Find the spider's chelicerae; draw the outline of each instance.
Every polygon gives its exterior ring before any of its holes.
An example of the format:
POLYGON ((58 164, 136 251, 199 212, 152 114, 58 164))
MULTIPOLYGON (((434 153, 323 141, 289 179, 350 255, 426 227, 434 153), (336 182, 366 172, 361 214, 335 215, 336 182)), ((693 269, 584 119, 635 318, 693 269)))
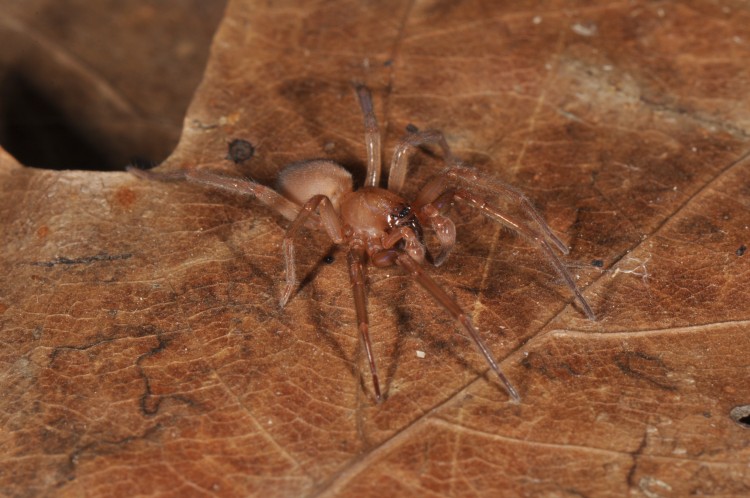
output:
POLYGON ((291 164, 280 172, 277 191, 257 183, 200 170, 187 170, 159 173, 127 168, 139 177, 160 181, 181 180, 254 197, 292 222, 286 232, 282 246, 286 271, 286 283, 280 301, 281 308, 286 304, 297 285, 294 242, 303 227, 323 229, 339 248, 346 251, 359 331, 369 363, 376 400, 380 402, 382 398, 376 365, 370 342, 365 290, 367 264, 379 267, 398 266, 448 312, 470 336, 492 369, 497 374, 513 400, 520 401, 518 392, 503 373, 466 313, 422 268, 426 260, 437 266, 443 263, 455 245, 456 235, 455 224, 441 211, 458 200, 476 208, 486 216, 526 237, 537 246, 574 294, 588 318, 595 320, 594 313, 564 265, 554 252, 553 247, 567 255, 568 249, 554 234, 526 197, 513 187, 478 174, 475 170, 464 165, 454 157, 442 133, 436 130, 419 131, 413 128, 397 143, 389 170, 387 189, 379 188, 381 167, 380 136, 369 90, 359 84, 356 91, 364 118, 367 165, 365 185, 355 191, 351 174, 344 167, 330 160, 314 159, 291 164), (434 144, 441 148, 446 168, 428 181, 411 203, 399 195, 406 178, 409 152, 417 147, 434 144), (518 205, 529 221, 507 214, 487 202, 494 196, 503 196, 518 205), (433 230, 440 247, 437 254, 430 254, 423 240, 423 226, 433 230))

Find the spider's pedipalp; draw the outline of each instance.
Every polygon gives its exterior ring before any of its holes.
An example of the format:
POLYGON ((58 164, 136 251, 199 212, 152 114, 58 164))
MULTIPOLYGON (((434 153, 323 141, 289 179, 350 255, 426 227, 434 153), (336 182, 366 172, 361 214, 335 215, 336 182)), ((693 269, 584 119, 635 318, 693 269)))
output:
POLYGON ((426 220, 424 223, 432 229, 436 236, 440 245, 440 251, 436 257, 431 254, 433 265, 437 267, 443 264, 454 247, 456 242, 456 227, 452 220, 446 216, 440 214, 439 207, 435 204, 429 204, 420 209, 420 217, 426 220))

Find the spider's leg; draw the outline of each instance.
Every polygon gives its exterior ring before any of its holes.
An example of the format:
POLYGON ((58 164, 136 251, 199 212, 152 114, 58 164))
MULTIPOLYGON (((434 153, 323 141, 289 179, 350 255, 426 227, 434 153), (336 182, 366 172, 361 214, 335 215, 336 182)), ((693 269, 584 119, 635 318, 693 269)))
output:
POLYGON ((424 130, 410 133, 401 139, 395 148, 390 167, 388 179, 388 189, 398 194, 403 187, 405 180, 407 171, 409 152, 415 148, 423 145, 434 144, 438 144, 443 152, 443 160, 448 164, 453 164, 453 158, 452 153, 442 132, 435 130, 424 130))
POLYGON ((365 143, 367 151, 368 163, 365 182, 365 186, 373 187, 377 187, 379 183, 381 168, 381 151, 380 136, 377 121, 374 112, 371 94, 368 88, 363 85, 357 85, 356 90, 360 106, 363 114, 365 130, 365 143))
POLYGON ((448 295, 430 276, 425 273, 422 267, 407 254, 393 250, 388 250, 375 255, 384 260, 390 258, 429 293, 431 297, 447 311, 470 336, 492 369, 497 375, 512 399, 517 402, 521 400, 520 396, 508 379, 500 369, 492 354, 472 324, 469 317, 452 297, 448 295))
POLYGON ((381 402, 382 399, 376 366, 369 334, 369 327, 366 304, 365 287, 365 277, 364 272, 366 257, 364 249, 360 246, 353 246, 347 254, 349 269, 350 280, 354 296, 355 305, 359 332, 367 357, 372 377, 374 391, 377 402, 381 402))
POLYGON ((315 195, 305 203, 292 223, 287 230, 282 244, 282 248, 285 260, 286 280, 284 291, 280 300, 280 307, 285 306, 297 284, 295 258, 295 251, 293 241, 297 233, 305 224, 308 219, 320 205, 321 221, 324 229, 331 239, 338 244, 343 243, 343 234, 340 220, 331 203, 330 199, 324 195, 315 195))
POLYGON ((524 212, 533 219, 541 231, 543 236, 565 255, 569 254, 569 249, 552 231, 544 219, 524 194, 515 188, 502 182, 488 178, 479 176, 476 171, 471 168, 458 164, 454 164, 442 173, 443 175, 456 181, 469 189, 477 189, 490 193, 503 195, 509 198, 519 205, 524 212))
POLYGON ((300 210, 299 206, 270 188, 252 181, 240 179, 200 170, 181 170, 158 173, 129 166, 127 170, 140 178, 157 181, 177 181, 182 180, 201 185, 223 190, 242 195, 248 195, 254 197, 267 206, 273 209, 289 220, 295 220, 300 210))
POLYGON ((580 303, 584 312, 590 320, 596 320, 595 314, 577 286, 565 266, 555 253, 543 234, 527 225, 521 221, 502 212, 498 209, 488 204, 485 199, 468 189, 455 189, 455 198, 466 202, 480 210, 483 214, 528 238, 540 248, 554 268, 566 283, 580 303))

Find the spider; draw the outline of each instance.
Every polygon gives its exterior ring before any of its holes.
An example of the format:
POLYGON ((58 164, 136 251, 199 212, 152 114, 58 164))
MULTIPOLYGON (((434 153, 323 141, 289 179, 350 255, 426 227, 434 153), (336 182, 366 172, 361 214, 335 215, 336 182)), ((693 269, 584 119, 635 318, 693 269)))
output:
POLYGON ((278 176, 278 191, 255 182, 195 169, 160 173, 128 167, 129 171, 141 178, 161 181, 180 180, 254 197, 291 221, 282 242, 285 270, 285 284, 279 306, 284 307, 298 284, 295 260, 295 241, 304 227, 323 230, 335 244, 346 252, 359 332, 369 365, 376 402, 380 403, 383 398, 370 339, 366 299, 366 269, 368 264, 381 268, 396 266, 417 283, 466 331, 504 386, 513 401, 520 402, 520 395, 505 375, 468 316, 458 303, 424 271, 425 260, 440 267, 454 247, 456 239, 456 225, 441 211, 458 200, 473 206, 486 216, 531 240, 544 255, 574 294, 588 318, 595 321, 595 314, 552 247, 567 255, 569 250, 552 231, 538 212, 521 192, 511 186, 483 176, 454 157, 442 132, 435 130, 420 131, 411 125, 406 134, 397 144, 391 162, 386 189, 379 187, 381 170, 381 151, 380 136, 370 91, 364 85, 356 84, 355 89, 364 120, 367 167, 364 187, 355 190, 351 173, 335 162, 323 159, 312 159, 290 164, 278 176), (437 145, 442 151, 445 169, 428 181, 410 203, 399 194, 405 182, 410 151, 428 145, 437 145), (518 219, 489 204, 485 197, 503 196, 516 204, 529 220, 518 219), (423 236, 423 226, 434 231, 440 249, 435 255, 427 249, 423 236))

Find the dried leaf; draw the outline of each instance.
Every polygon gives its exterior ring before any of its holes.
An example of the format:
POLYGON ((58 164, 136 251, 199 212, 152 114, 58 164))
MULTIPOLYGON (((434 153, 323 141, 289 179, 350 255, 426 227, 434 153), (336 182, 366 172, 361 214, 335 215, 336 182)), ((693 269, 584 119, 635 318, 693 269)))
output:
MULTIPOLYGON (((54 172, 24 169, 6 154, 0 156, 3 240, 0 307, 3 343, 3 493, 8 495, 187 496, 633 496, 745 495, 750 487, 747 407, 750 305, 747 299, 750 194, 748 9, 744 3, 672 2, 589 5, 482 2, 277 3, 238 1, 230 4, 213 46, 209 67, 188 113, 179 146, 160 168, 206 168, 269 183, 285 163, 312 157, 331 157, 363 176, 362 125, 350 81, 364 82, 372 89, 388 152, 408 125, 443 129, 459 157, 525 191, 572 249, 567 259, 600 319, 588 322, 544 260, 529 244, 469 211, 456 209, 460 244, 444 266, 429 271, 468 310, 524 399, 514 405, 446 314, 398 271, 370 270, 369 303, 375 350, 389 399, 373 405, 359 347, 347 273, 341 253, 328 265, 326 236, 310 233, 298 257, 309 278, 283 311, 276 306, 282 284, 280 245, 286 223, 258 202, 181 183, 150 183, 123 173, 54 172), (254 157, 238 164, 226 159, 228 145, 239 138, 255 146, 254 157)), ((408 195, 441 168, 439 156, 416 155, 408 195)))

